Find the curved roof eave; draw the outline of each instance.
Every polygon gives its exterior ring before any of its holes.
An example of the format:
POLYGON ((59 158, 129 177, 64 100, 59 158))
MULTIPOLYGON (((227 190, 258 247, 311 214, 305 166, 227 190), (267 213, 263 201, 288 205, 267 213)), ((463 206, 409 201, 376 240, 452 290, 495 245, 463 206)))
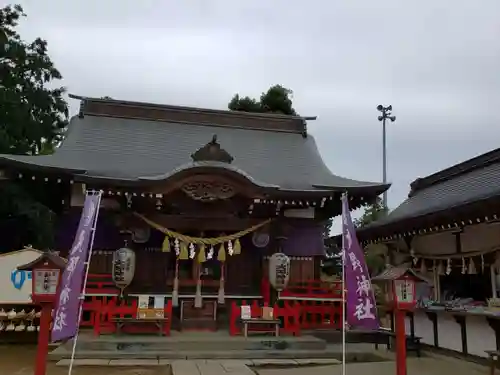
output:
POLYGON ((241 169, 226 163, 213 161, 202 161, 198 162, 192 162, 182 165, 167 173, 153 176, 143 176, 139 177, 139 180, 144 181, 166 181, 178 174, 183 172, 209 169, 216 170, 225 170, 239 175, 253 184, 260 187, 266 188, 279 189, 279 185, 265 183, 257 180, 241 169))
POLYGON ((384 184, 370 182, 354 181, 358 184, 346 185, 341 187, 337 186, 331 186, 319 185, 313 184, 312 186, 319 189, 331 190, 342 191, 356 191, 373 190, 381 194, 389 189, 391 185, 390 183, 384 184))
POLYGON ((27 170, 41 169, 45 171, 66 173, 71 174, 81 174, 86 173, 86 169, 79 169, 69 168, 47 164, 41 163, 36 163, 31 160, 34 158, 48 158, 42 160, 50 160, 51 155, 38 156, 20 155, 0 155, 0 166, 7 166, 22 167, 27 170), (23 160, 24 157, 27 160, 23 160))

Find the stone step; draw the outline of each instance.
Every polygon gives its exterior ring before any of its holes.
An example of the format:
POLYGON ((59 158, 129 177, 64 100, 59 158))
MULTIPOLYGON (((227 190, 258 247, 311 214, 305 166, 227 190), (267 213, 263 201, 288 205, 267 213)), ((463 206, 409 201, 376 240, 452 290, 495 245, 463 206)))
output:
MULTIPOLYGON (((325 340, 319 339, 311 336, 293 337, 272 337, 252 336, 247 338, 241 337, 199 336, 192 336, 187 333, 178 336, 166 337, 142 337, 139 339, 129 336, 120 337, 114 336, 108 337, 104 336, 94 339, 77 340, 77 351, 114 351, 135 352, 139 351, 144 352, 167 352, 208 350, 219 351, 246 350, 323 350, 327 347, 325 340)), ((69 350, 72 346, 72 342, 68 342, 63 346, 69 350)))
MULTIPOLYGON (((244 350, 222 351, 176 351, 168 352, 162 351, 136 352, 132 353, 119 351, 77 351, 74 358, 80 360, 86 359, 117 360, 121 359, 138 360, 151 359, 155 360, 196 359, 213 359, 217 360, 240 359, 250 360, 267 359, 281 359, 310 360, 311 358, 322 359, 330 359, 341 360, 342 356, 342 352, 337 349, 331 349, 322 351, 300 350, 244 350)), ((350 362, 365 361, 363 362, 379 361, 382 359, 371 352, 354 352, 346 353, 346 361, 350 362)), ((53 361, 58 361, 71 358, 71 351, 60 347, 49 354, 49 359, 53 361)))

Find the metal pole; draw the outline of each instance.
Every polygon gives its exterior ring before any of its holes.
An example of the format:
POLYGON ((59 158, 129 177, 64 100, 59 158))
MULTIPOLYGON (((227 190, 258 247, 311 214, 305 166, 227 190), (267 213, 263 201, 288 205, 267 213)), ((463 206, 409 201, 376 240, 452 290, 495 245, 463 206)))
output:
MULTIPOLYGON (((382 122, 382 150, 383 156, 382 154, 383 183, 387 185, 387 157, 386 153, 387 149, 386 144, 386 121, 388 118, 392 122, 396 121, 396 117, 391 115, 392 105, 385 107, 381 105, 377 105, 377 110, 382 113, 377 119, 382 122)), ((387 194, 387 190, 383 194, 383 205, 386 210, 388 209, 387 194)))
MULTIPOLYGON (((383 122, 383 127, 382 125, 383 131, 382 141, 383 153, 383 183, 386 184, 387 182, 387 165, 386 144, 386 118, 384 115, 383 122)), ((388 208, 387 199, 387 190, 385 190, 383 194, 383 205, 386 210, 388 208)))
MULTIPOLYGON (((347 306, 346 301, 345 271, 345 263, 346 249, 345 236, 344 229, 346 224, 344 217, 346 213, 342 212, 342 292, 342 321, 341 319, 342 325, 342 368, 341 374, 346 375, 346 322, 347 314, 346 310, 347 306)), ((343 199, 348 199, 346 198, 343 195, 343 199)), ((345 196, 348 193, 344 193, 345 196)))

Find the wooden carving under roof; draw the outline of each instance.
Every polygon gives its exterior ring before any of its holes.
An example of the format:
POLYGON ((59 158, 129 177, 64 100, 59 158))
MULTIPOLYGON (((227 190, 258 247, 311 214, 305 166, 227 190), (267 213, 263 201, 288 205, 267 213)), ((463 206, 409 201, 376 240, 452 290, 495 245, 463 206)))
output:
POLYGON ((195 162, 206 161, 213 161, 226 163, 230 164, 234 159, 226 150, 222 149, 217 141, 217 135, 213 135, 213 137, 211 141, 191 155, 191 157, 195 162))
POLYGON ((190 181, 184 184, 181 189, 185 193, 192 199, 199 201, 207 201, 224 200, 233 197, 236 193, 234 186, 225 182, 214 179, 207 179, 206 176, 201 176, 190 179, 190 181))

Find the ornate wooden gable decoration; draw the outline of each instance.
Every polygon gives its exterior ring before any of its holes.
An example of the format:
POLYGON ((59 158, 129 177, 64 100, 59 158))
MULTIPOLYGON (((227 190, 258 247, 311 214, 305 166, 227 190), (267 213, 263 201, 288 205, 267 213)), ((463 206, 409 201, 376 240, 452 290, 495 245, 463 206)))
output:
POLYGON ((188 195, 191 199, 208 202, 211 201, 228 199, 234 196, 236 192, 233 186, 227 183, 208 178, 205 176, 200 176, 191 180, 182 186, 182 191, 188 195))
MULTIPOLYGON (((234 196, 236 192, 232 185, 222 181, 218 181, 214 178, 208 178, 208 176, 197 176, 182 186, 182 190, 191 198, 195 200, 208 202, 209 201, 221 200, 228 199, 234 196)), ((209 161, 220 162, 230 164, 233 160, 233 158, 226 150, 222 149, 217 141, 217 135, 214 135, 211 141, 191 155, 192 160, 195 162, 209 161)))
POLYGON ((212 141, 208 143, 204 146, 191 155, 192 160, 196 162, 205 161, 213 161, 226 163, 230 164, 234 159, 226 150, 222 149, 217 141, 217 135, 213 135, 212 141))

